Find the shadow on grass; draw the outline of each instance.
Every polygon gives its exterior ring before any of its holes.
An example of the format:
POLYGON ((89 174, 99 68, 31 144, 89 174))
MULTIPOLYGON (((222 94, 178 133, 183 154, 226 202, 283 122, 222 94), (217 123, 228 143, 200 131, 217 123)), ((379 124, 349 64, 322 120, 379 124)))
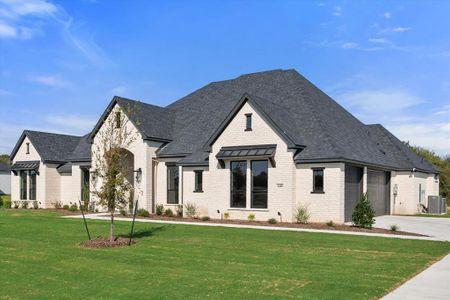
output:
MULTIPOLYGON (((133 239, 139 239, 153 236, 158 233, 166 230, 169 229, 170 225, 162 225, 164 226, 160 226, 147 229, 135 230, 133 234, 133 239)), ((130 238, 130 233, 126 233, 128 234, 123 234, 119 237, 130 238)))

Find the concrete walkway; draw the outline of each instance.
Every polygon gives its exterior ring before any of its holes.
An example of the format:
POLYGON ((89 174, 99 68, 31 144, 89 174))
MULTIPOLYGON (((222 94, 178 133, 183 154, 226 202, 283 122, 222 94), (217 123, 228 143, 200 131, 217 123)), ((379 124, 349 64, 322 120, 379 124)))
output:
POLYGON ((450 299, 450 289, 448 285, 450 281, 450 254, 424 271, 411 279, 401 286, 381 299, 386 300, 400 300, 406 299, 410 300, 427 299, 450 299))
MULTIPOLYGON (((209 223, 174 221, 157 220, 147 219, 136 219, 136 222, 143 222, 165 224, 175 224, 199 226, 221 227, 236 228, 259 229, 263 230, 286 231, 302 232, 325 233, 349 235, 367 236, 376 237, 395 238, 404 239, 425 240, 429 240, 436 241, 440 239, 432 237, 411 236, 387 234, 374 233, 358 232, 347 231, 331 230, 308 229, 304 228, 293 228, 285 227, 265 226, 247 225, 239 224, 231 224, 209 223)), ((109 213, 97 213, 95 214, 91 214, 85 215, 86 219, 105 220, 109 220, 109 213)), ((129 218, 115 217, 115 221, 133 221, 129 218)), ((82 215, 74 215, 72 216, 64 216, 64 218, 82 218, 82 215)))
POLYGON ((376 217, 376 222, 374 226, 380 228, 390 229, 390 225, 395 224, 399 226, 399 230, 421 234, 430 236, 442 241, 450 241, 450 218, 421 217, 407 216, 403 216, 388 215, 384 216, 376 217))

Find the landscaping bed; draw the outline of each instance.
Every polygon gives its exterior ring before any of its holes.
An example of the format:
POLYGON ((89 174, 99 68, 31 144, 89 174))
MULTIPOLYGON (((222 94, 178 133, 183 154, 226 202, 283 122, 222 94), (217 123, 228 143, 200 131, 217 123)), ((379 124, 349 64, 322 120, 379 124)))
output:
MULTIPOLYGON (((128 246, 129 242, 129 239, 127 238, 118 237, 112 241, 108 238, 102 237, 98 238, 80 243, 80 246, 90 248, 104 248, 119 247, 128 246)), ((132 239, 131 244, 135 244, 137 242, 133 240, 132 239)))
MULTIPOLYGON (((168 221, 172 221, 192 223, 204 223, 227 224, 249 225, 258 226, 265 226, 287 228, 295 228, 310 229, 327 230, 361 232, 367 233, 390 234, 394 235, 417 236, 426 236, 420 234, 402 231, 394 231, 386 229, 373 227, 372 229, 355 227, 350 225, 340 224, 327 225, 326 223, 306 223, 306 224, 286 222, 279 222, 271 224, 266 221, 255 221, 227 219, 215 219, 203 220, 199 218, 195 218, 171 217, 155 215, 151 215, 147 217, 136 216, 137 219, 144 219, 168 221)), ((117 217, 133 218, 129 215, 123 216, 118 214, 117 217)))

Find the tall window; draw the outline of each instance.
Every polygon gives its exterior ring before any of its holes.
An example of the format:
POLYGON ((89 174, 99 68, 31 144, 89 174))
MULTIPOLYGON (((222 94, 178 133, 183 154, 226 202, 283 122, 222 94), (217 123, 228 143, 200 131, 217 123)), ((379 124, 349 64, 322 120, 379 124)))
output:
POLYGON ((30 143, 27 142, 26 145, 26 154, 30 154, 30 143))
POLYGON ((324 191, 324 169, 322 168, 316 168, 318 169, 313 169, 313 193, 323 193, 324 191))
POLYGON ((121 114, 120 112, 116 112, 115 115, 115 126, 116 128, 120 128, 121 126, 121 114))
POLYGON ((23 200, 27 200, 27 172, 25 171, 20 171, 20 199, 23 200))
POLYGON ((250 112, 249 114, 245 114, 246 118, 246 129, 244 130, 248 131, 251 131, 252 129, 252 115, 250 112))
POLYGON ((201 170, 196 170, 194 171, 195 175, 195 188, 194 192, 203 192, 203 171, 201 170))
POLYGON ((246 183, 247 161, 232 161, 231 164, 231 200, 230 207, 239 208, 246 208, 246 183))
POLYGON ((167 203, 170 204, 178 204, 179 177, 179 171, 177 165, 172 165, 174 166, 167 166, 167 203))
POLYGON ((251 161, 252 181, 251 208, 267 208, 267 202, 268 180, 268 160, 261 160, 259 161, 251 161))
POLYGON ((89 189, 90 183, 90 176, 89 169, 85 168, 82 168, 81 171, 81 177, 82 175, 81 182, 81 199, 84 203, 84 201, 89 201, 90 197, 90 193, 89 189))
POLYGON ((29 174, 29 200, 36 200, 36 173, 33 169, 29 174))

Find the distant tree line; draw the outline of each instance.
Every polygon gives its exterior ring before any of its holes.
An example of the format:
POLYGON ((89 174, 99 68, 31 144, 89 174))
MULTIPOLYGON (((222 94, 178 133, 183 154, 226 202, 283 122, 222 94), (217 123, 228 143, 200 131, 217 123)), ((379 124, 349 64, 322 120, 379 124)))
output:
POLYGON ((440 192, 442 196, 450 200, 450 155, 442 156, 437 155, 435 152, 424 147, 410 145, 408 141, 404 143, 414 152, 420 156, 426 159, 440 169, 440 176, 439 174, 440 182, 440 192))

